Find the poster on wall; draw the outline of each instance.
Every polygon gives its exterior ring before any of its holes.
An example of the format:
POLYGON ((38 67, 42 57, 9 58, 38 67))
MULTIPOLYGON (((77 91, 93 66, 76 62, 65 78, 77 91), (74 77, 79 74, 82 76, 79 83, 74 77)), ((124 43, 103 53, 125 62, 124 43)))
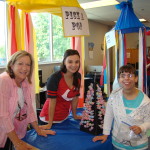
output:
POLYGON ((89 56, 90 59, 93 59, 94 55, 93 49, 94 47, 94 43, 93 42, 89 42, 88 44, 89 56))
POLYGON ((88 20, 85 12, 82 8, 74 7, 62 7, 62 18, 63 26, 64 36, 66 37, 83 36, 89 36, 89 29, 88 20))
POLYGON ((116 39, 115 34, 115 30, 112 30, 108 32, 105 34, 106 39, 106 43, 107 49, 111 48, 111 47, 116 45, 116 39))

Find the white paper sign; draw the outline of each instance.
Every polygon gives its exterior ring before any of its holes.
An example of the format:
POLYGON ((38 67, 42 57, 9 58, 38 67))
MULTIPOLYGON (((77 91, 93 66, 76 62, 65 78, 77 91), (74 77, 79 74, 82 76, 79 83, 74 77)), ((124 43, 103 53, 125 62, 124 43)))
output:
POLYGON ((112 30, 110 31, 105 34, 106 40, 107 49, 108 49, 113 46, 116 45, 115 31, 116 30, 112 30))
POLYGON ((127 58, 130 58, 130 53, 127 53, 127 58))
POLYGON ((93 59, 93 54, 94 56, 93 51, 89 51, 89 58, 92 59, 93 59))
POLYGON ((63 21, 64 35, 65 37, 74 36, 78 36, 89 35, 89 29, 88 20, 85 12, 82 8, 74 7, 62 7, 62 17, 63 21))

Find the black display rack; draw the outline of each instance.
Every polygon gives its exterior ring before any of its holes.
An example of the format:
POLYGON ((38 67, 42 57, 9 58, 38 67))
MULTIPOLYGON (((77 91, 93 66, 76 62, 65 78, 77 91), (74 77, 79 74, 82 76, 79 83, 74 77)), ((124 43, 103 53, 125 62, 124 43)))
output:
POLYGON ((85 100, 84 109, 83 113, 82 114, 82 118, 80 124, 80 130, 86 132, 90 133, 94 135, 98 135, 102 133, 103 129, 103 125, 105 110, 105 100, 103 98, 103 93, 101 87, 100 88, 99 83, 96 82, 96 74, 95 72, 94 78, 94 82, 89 84, 88 89, 85 100))

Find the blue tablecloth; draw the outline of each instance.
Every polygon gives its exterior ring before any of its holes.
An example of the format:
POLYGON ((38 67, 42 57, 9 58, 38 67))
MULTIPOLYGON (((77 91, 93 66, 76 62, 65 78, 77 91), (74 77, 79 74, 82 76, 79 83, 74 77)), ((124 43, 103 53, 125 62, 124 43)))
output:
MULTIPOLYGON (((59 149, 66 150, 112 150, 111 138, 109 137, 107 141, 105 143, 101 144, 100 141, 94 142, 92 142, 92 137, 93 139, 94 135, 81 131, 80 132, 79 120, 75 120, 73 119, 71 113, 70 115, 67 120, 66 120, 62 123, 53 125, 52 129, 56 131, 56 135, 48 135, 48 137, 44 137, 37 135, 37 134, 34 129, 28 131, 26 135, 23 140, 32 145, 40 149, 41 150, 61 150, 59 149)), ((78 109, 78 114, 81 114, 82 109, 78 109)))

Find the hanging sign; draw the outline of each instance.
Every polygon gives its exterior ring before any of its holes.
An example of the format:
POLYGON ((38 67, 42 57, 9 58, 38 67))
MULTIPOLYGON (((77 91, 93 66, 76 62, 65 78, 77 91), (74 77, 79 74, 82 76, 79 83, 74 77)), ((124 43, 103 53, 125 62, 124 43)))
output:
POLYGON ((76 7, 62 7, 62 17, 63 21, 64 35, 65 37, 80 36, 84 36, 84 35, 88 36, 89 34, 89 29, 88 20, 85 12, 82 8, 76 7))
POLYGON ((105 34, 106 40, 107 49, 111 48, 111 47, 116 45, 115 31, 116 30, 112 30, 110 31, 105 34))

